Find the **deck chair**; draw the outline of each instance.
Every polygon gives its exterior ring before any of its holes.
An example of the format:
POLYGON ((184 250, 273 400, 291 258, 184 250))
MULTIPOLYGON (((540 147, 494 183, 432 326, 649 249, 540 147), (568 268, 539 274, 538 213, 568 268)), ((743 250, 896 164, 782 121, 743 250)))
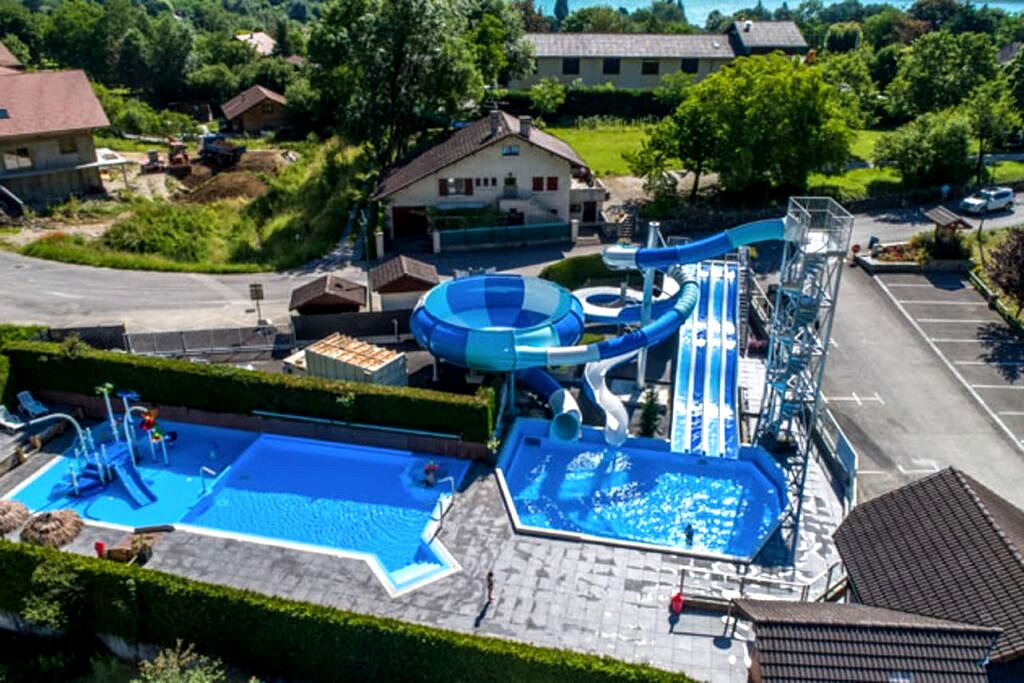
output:
POLYGON ((17 398, 22 411, 29 415, 30 418, 34 419, 48 413, 49 409, 33 397, 30 392, 26 390, 17 394, 17 398))
POLYGON ((25 422, 19 417, 11 413, 4 404, 0 404, 0 428, 13 433, 21 429, 25 426, 25 422))

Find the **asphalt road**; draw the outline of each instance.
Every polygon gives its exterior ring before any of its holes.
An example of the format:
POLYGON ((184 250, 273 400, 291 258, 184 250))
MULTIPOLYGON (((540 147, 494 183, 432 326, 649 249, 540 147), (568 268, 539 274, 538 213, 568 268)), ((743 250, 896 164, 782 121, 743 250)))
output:
POLYGON ((1024 454, 948 368, 871 276, 856 268, 848 268, 843 276, 823 389, 828 406, 859 453, 858 498, 863 501, 950 465, 960 468, 1017 505, 1024 506, 1024 454))

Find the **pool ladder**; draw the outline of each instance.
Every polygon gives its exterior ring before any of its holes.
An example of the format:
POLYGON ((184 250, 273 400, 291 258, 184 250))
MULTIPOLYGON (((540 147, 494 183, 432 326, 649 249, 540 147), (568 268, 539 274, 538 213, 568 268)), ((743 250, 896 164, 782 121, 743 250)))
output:
POLYGON ((440 510, 439 518, 431 520, 439 522, 431 538, 432 542, 442 529, 444 520, 448 511, 453 507, 456 489, 454 478, 449 476, 438 479, 437 485, 447 481, 450 486, 450 502, 447 507, 441 502, 443 494, 438 498, 438 502, 440 510))

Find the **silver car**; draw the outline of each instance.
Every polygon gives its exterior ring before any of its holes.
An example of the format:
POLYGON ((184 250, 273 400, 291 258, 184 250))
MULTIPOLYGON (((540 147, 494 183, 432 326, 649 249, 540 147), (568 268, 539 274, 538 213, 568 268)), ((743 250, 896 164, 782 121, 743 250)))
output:
POLYGON ((960 202, 960 209, 965 212, 979 214, 1006 209, 1012 210, 1014 201, 1014 191, 1007 187, 992 187, 981 189, 960 202))

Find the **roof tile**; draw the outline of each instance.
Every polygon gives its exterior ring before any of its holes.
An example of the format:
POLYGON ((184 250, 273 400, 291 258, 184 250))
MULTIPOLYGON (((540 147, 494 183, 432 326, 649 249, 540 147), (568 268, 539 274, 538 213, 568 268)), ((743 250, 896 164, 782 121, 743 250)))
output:
POLYGON ((7 110, 7 116, 0 119, 0 139, 4 138, 102 128, 111 125, 92 89, 84 72, 79 70, 65 71, 48 71, 3 75, 0 90, 0 109, 7 110))

